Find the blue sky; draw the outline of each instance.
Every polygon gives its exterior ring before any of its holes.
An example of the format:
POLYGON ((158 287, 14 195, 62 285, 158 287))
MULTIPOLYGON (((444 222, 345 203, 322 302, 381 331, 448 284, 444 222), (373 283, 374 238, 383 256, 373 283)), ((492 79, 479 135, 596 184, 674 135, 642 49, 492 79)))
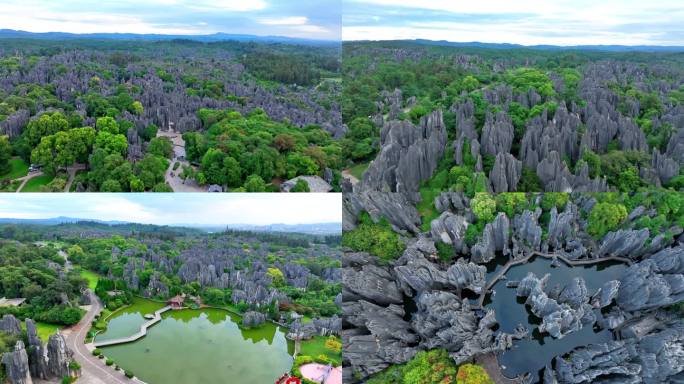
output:
POLYGON ((126 33, 195 34, 209 34, 218 32, 263 35, 274 35, 316 39, 339 40, 341 29, 341 0, 97 0, 1 0, 0 5, 0 28, 23 30, 34 32, 60 32, 83 33, 115 32, 126 33))
POLYGON ((245 193, 205 194, 198 193, 156 194, 118 193, 44 194, 0 194, 0 218, 22 218, 26 219, 51 218, 62 216, 77 218, 105 220, 115 220, 154 224, 204 224, 208 225, 249 224, 260 225, 280 223, 291 224, 304 224, 328 222, 341 222, 342 214, 341 194, 334 193, 324 194, 307 193, 299 194, 274 193, 254 194, 245 193))
POLYGON ((562 45, 589 45, 608 44, 631 45, 684 45, 684 2, 680 0, 441 0, 343 0, 343 40, 356 40, 426 39, 465 42, 513 43, 527 45, 545 44, 562 45))

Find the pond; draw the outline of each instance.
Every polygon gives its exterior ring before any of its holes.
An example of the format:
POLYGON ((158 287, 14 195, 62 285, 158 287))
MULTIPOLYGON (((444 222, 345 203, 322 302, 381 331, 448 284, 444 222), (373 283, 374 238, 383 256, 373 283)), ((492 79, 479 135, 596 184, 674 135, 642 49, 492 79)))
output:
MULTIPOLYGON (((619 263, 602 263, 585 266, 571 267, 561 262, 559 267, 552 268, 550 259, 535 257, 525 264, 512 267, 506 274, 506 280, 499 280, 493 287, 494 295, 488 295, 484 305, 495 310, 500 330, 511 334, 519 323, 533 330, 531 338, 515 341, 512 349, 506 351, 499 355, 499 362, 506 376, 512 377, 529 372, 534 376, 557 355, 562 355, 579 346, 607 341, 613 337, 610 331, 597 328, 585 327, 579 331, 571 333, 560 339, 555 339, 545 333, 541 335, 536 328, 541 322, 524 303, 526 298, 516 297, 516 288, 506 288, 506 281, 521 281, 530 271, 540 278, 548 272, 551 276, 549 282, 551 286, 558 284, 564 286, 576 277, 581 277, 585 280, 589 295, 593 294, 607 281, 619 278, 626 267, 619 263)), ((500 269, 500 263, 494 263, 496 271, 500 269)))
MULTIPOLYGON (((240 329, 240 317, 220 309, 189 310, 164 312, 161 321, 149 329, 147 335, 136 342, 106 347, 102 347, 103 354, 125 369, 131 371, 142 380, 150 384, 211 383, 272 383, 292 366, 293 343, 285 338, 286 330, 271 323, 267 323, 257 329, 240 329)), ((108 325, 107 331, 97 337, 97 342, 134 334, 145 321, 144 314, 152 312, 159 307, 153 302, 137 299, 135 305, 113 316, 108 325)))

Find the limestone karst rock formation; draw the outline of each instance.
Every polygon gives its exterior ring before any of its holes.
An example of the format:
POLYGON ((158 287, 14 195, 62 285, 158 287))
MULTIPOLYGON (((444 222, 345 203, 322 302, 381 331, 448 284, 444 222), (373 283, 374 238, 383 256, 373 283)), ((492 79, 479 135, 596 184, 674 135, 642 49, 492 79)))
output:
POLYGON ((13 350, 15 351, 3 353, 1 361, 5 368, 5 373, 11 384, 32 384, 33 382, 29 368, 29 362, 27 353, 23 341, 18 340, 13 350))

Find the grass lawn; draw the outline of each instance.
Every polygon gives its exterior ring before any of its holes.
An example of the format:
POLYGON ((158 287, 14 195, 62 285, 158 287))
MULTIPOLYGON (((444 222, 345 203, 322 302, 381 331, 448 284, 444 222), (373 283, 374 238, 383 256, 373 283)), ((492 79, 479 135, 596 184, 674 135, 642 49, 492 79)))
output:
POLYGON ((25 185, 20 192, 40 192, 40 187, 46 185, 52 181, 54 177, 46 175, 42 175, 33 178, 28 181, 25 185))
POLYGON ((81 269, 80 276, 88 280, 88 287, 92 290, 94 291, 97 285, 99 278, 99 276, 95 273, 94 272, 83 269, 81 269))
MULTIPOLYGON (((333 361, 338 365, 341 364, 341 352, 335 352, 325 347, 325 343, 328 337, 322 336, 317 336, 309 340, 303 340, 301 343, 301 355, 307 355, 315 358, 320 355, 325 355, 333 361)), ((341 342, 340 338, 336 338, 337 340, 341 342)))
MULTIPOLYGON (((36 327, 37 333, 40 339, 44 342, 48 341, 49 336, 57 332, 61 327, 60 325, 51 324, 47 323, 40 322, 36 322, 36 327)), ((21 323, 22 329, 26 329, 25 323, 23 322, 21 323)))
POLYGON ((363 174, 366 170, 368 167, 370 163, 368 162, 366 163, 362 163, 356 164, 353 166, 349 168, 349 172, 355 177, 360 180, 362 179, 363 174))
POLYGON ((431 221, 437 218, 439 214, 434 206, 434 201, 436 197, 440 195, 440 193, 444 191, 444 186, 448 177, 448 170, 442 170, 435 174, 433 178, 427 181, 420 189, 421 201, 416 206, 417 209, 422 219, 421 230, 426 231, 430 230, 431 221))
POLYGON ((11 167, 9 172, 3 175, 0 175, 0 179, 5 180, 10 180, 22 177, 27 175, 29 166, 23 159, 19 158, 12 158, 9 162, 11 167))
POLYGON ((166 303, 162 302, 159 302, 135 296, 134 295, 131 305, 128 306, 115 313, 114 316, 115 317, 121 314, 128 313, 134 313, 139 312, 143 314, 152 314, 156 311, 166 306, 166 303))

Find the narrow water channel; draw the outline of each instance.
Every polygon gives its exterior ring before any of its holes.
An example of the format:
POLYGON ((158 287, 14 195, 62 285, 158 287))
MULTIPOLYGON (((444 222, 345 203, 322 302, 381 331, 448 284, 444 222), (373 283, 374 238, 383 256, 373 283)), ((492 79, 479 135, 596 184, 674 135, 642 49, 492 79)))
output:
MULTIPOLYGON (((557 285, 564 286, 569 283, 576 277, 581 277, 585 280, 589 295, 593 294, 607 281, 619 278, 626 267, 624 264, 608 262, 587 266, 570 267, 563 263, 557 267, 551 267, 552 260, 536 256, 526 264, 511 267, 506 274, 506 279, 499 280, 493 287, 493 293, 487 296, 484 304, 488 308, 494 309, 499 323, 499 330, 512 334, 518 324, 522 324, 532 330, 530 339, 515 341, 513 348, 499 355, 499 361, 506 376, 512 377, 529 372, 536 376, 555 356, 564 354, 579 346, 611 340, 613 336, 610 331, 597 328, 586 327, 576 332, 571 333, 560 339, 555 339, 547 334, 541 334, 535 329, 542 321, 535 316, 524 303, 525 299, 516 297, 516 288, 506 288, 506 281, 522 280, 530 271, 540 278, 549 272, 551 276, 549 280, 550 287, 557 285)), ((488 278, 497 272, 502 266, 501 260, 488 264, 488 278)))

